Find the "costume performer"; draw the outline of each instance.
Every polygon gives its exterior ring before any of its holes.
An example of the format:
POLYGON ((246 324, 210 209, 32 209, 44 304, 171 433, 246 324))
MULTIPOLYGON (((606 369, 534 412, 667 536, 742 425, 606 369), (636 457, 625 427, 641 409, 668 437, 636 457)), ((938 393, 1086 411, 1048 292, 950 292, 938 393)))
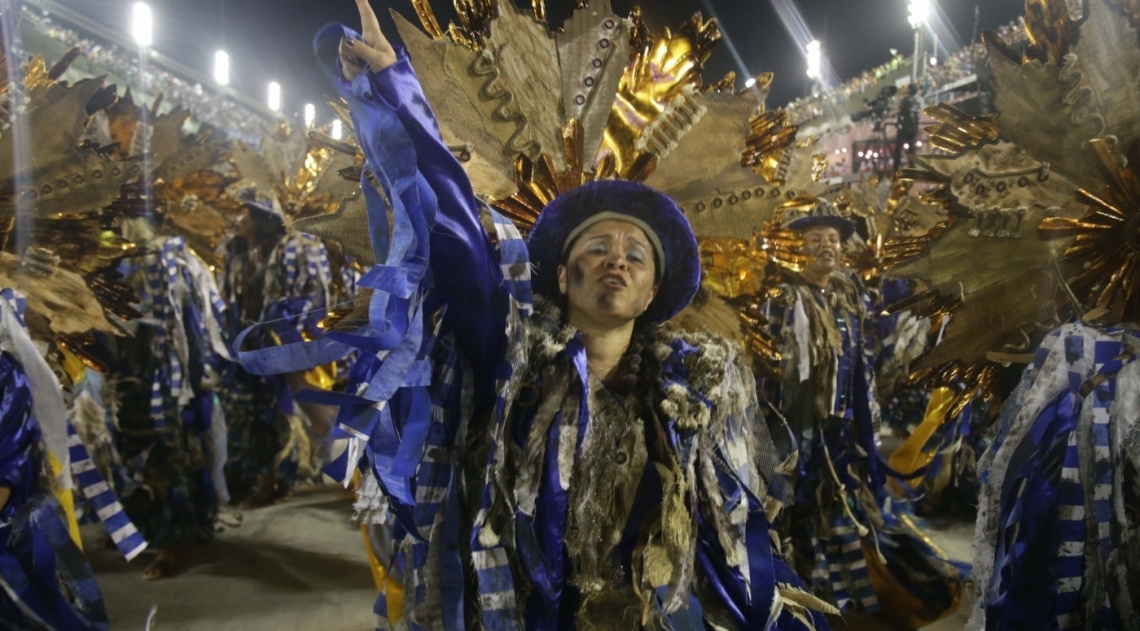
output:
POLYGON ((56 406, 44 405, 51 396, 59 398, 59 384, 24 330, 22 296, 6 289, 0 296, 0 467, 0 619, 7 630, 107 630, 109 626, 101 595, 87 560, 69 532, 68 520, 53 493, 54 481, 47 460, 67 463, 66 420, 61 399, 56 406), (36 417, 54 412, 54 418, 44 419, 57 427, 46 431, 36 417), (45 399, 38 404, 33 399, 38 395, 45 399), (34 364, 27 372, 23 362, 34 364))
MULTIPOLYGON (((328 254, 322 242, 308 235, 286 232, 280 211, 271 199, 257 196, 257 190, 250 188, 240 194, 246 213, 236 236, 227 244, 223 291, 233 308, 229 313, 229 330, 234 334, 257 321, 274 323, 265 336, 290 343, 319 334, 318 324, 326 315, 331 283, 328 254)), ((311 479, 317 474, 311 437, 302 410, 295 404, 287 375, 253 376, 236 364, 230 367, 226 380, 227 417, 230 425, 230 465, 227 472, 234 494, 248 505, 268 504, 287 496, 296 483, 311 479)))
POLYGON ((907 515, 894 513, 883 489, 889 470, 879 454, 879 413, 873 374, 873 319, 869 318, 870 300, 858 279, 840 269, 843 244, 854 235, 855 225, 838 214, 830 202, 818 199, 808 214, 785 222, 784 229, 801 237, 807 255, 801 272, 784 271, 786 281, 762 309, 769 323, 771 337, 781 343, 782 379, 764 382, 764 395, 783 418, 772 430, 782 455, 795 463, 795 503, 782 529, 793 541, 791 556, 801 577, 810 577, 815 592, 838 604, 842 611, 880 612, 909 626, 930 622, 951 613, 960 601, 963 570, 927 542, 907 515))
MULTIPOLYGON (((383 628, 463 629, 700 628, 702 619, 721 628, 826 628, 823 618, 802 604, 827 607, 799 589, 770 537, 768 508, 778 508, 784 481, 775 473, 750 371, 742 366, 732 345, 710 336, 670 334, 658 327, 686 306, 698 288, 700 272, 696 240, 679 208, 663 194, 633 182, 595 181, 564 194, 544 209, 525 244, 511 223, 478 204, 466 175, 444 142, 406 55, 392 50, 366 2, 360 1, 365 37, 335 25, 322 33, 343 36, 340 84, 368 165, 392 205, 392 234, 380 193, 363 179, 378 265, 360 283, 373 289, 371 326, 348 336, 329 336, 371 350, 356 363, 337 422, 352 443, 339 467, 363 466, 394 517, 392 560, 405 579, 402 621, 382 594, 375 609, 383 628), (494 227, 494 235, 484 231, 481 212, 494 227)), ((280 347, 242 356, 250 370, 294 368, 284 358, 301 353, 309 363, 324 360, 339 344, 329 340, 312 347, 280 347)))
MULTIPOLYGON (((144 318, 126 324, 135 330, 132 337, 113 339, 119 398, 117 448, 134 477, 141 479, 141 486, 123 494, 123 502, 129 515, 159 556, 144 570, 144 578, 157 579, 172 573, 175 563, 173 546, 184 540, 212 540, 218 509, 219 492, 227 492, 216 487, 214 471, 225 456, 217 447, 217 431, 224 431, 224 416, 213 391, 230 357, 223 334, 224 305, 210 270, 187 246, 183 237, 146 236, 135 239, 148 243, 155 252, 123 261, 121 271, 142 300, 139 309, 144 318)), ((132 232, 148 234, 142 219, 132 219, 132 232)))
POLYGON ((943 156, 914 158, 923 170, 910 176, 938 187, 929 196, 943 201, 952 217, 924 238, 883 248, 899 252, 891 276, 924 281, 929 289, 909 306, 921 312, 950 314, 943 341, 918 366, 938 385, 965 385, 959 396, 1005 400, 994 445, 981 457, 974 565, 977 596, 968 629, 995 631, 1019 629, 1137 629, 1140 580, 1137 529, 1139 381, 1137 324, 1140 320, 1138 216, 1140 212, 1138 113, 1132 80, 1140 71, 1136 5, 1104 0, 1088 0, 1077 17, 1063 1, 1027 3, 1027 44, 1015 54, 992 32, 986 38, 999 116, 973 117, 946 104, 927 111, 944 123, 931 130, 931 144, 946 152, 943 156), (999 378, 1001 367, 1025 365, 1018 386, 1006 387, 999 378))

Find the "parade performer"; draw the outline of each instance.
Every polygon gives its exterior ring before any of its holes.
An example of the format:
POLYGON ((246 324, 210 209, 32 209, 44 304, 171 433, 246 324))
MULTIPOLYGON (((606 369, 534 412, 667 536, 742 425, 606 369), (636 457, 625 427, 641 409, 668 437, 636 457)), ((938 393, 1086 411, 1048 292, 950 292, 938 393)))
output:
POLYGON ((185 541, 209 541, 213 536, 220 496, 228 492, 215 486, 215 471, 225 456, 218 448, 217 433, 224 430, 226 420, 213 392, 230 356, 223 334, 224 305, 208 266, 191 251, 182 237, 155 236, 144 218, 130 219, 128 231, 134 241, 148 244, 153 253, 124 260, 121 268, 127 282, 140 295, 142 318, 125 324, 134 332, 131 337, 113 339, 114 359, 113 368, 118 376, 118 431, 115 438, 120 456, 141 485, 124 493, 122 499, 128 514, 159 555, 144 571, 144 579, 159 579, 176 571, 175 545, 185 541))
POLYGON ((883 487, 891 471, 879 454, 880 415, 874 380, 874 320, 870 316, 870 299, 857 278, 841 269, 843 246, 856 230, 827 200, 797 200, 788 207, 780 233, 803 240, 801 271, 785 270, 783 283, 762 310, 769 323, 771 337, 779 341, 782 360, 782 379, 764 381, 763 394, 780 416, 772 431, 782 455, 795 465, 795 502, 781 531, 792 539, 791 556, 801 576, 810 578, 816 593, 836 602, 842 611, 880 612, 912 628, 952 613, 961 598, 963 569, 929 544, 906 514, 894 514, 883 487), (806 206, 806 215, 794 209, 806 206))
MULTIPOLYGON (((525 244, 510 222, 478 204, 462 166, 445 145, 408 58, 390 47, 366 1, 359 1, 365 36, 333 25, 322 33, 343 36, 339 78, 367 164, 392 206, 392 233, 381 193, 363 178, 378 265, 360 283, 373 289, 371 326, 337 339, 371 350, 357 362, 338 417, 340 432, 352 437, 338 476, 361 464, 395 518, 393 560, 406 580, 402 615, 411 626, 436 629, 700 628, 702 619, 725 628, 826 628, 821 616, 803 605, 829 608, 800 589, 771 541, 768 510, 778 511, 784 485, 774 466, 750 371, 742 366, 732 345, 708 335, 667 333, 659 327, 687 305, 698 288, 700 269, 696 241, 676 203, 642 184, 624 181, 596 181, 565 192, 542 211, 525 244)), ((286 370, 327 358, 340 341, 311 346, 289 346, 242 354, 246 368, 286 370)), ((381 628, 402 623, 382 594, 376 606, 381 628)))
POLYGON ((48 460, 67 463, 66 418, 58 383, 30 340, 23 324, 23 297, 9 289, 0 293, 0 415, 0 616, 5 628, 20 630, 105 630, 109 628, 101 594, 87 560, 69 532, 67 517, 52 492, 59 481, 51 474, 48 460), (37 419, 38 415, 54 416, 44 420, 57 426, 46 432, 37 419), (21 360, 34 365, 26 371, 21 360), (50 405, 52 397, 58 404, 50 405))
POLYGON ((930 142, 946 155, 914 157, 920 169, 907 176, 935 187, 929 197, 943 202, 951 218, 923 237, 887 244, 884 251, 895 260, 891 276, 924 281, 927 288, 905 306, 924 314, 943 313, 951 316, 941 343, 916 366, 930 386, 952 386, 956 392, 952 411, 977 398, 1004 402, 994 443, 978 462, 980 482, 974 552, 976 604, 967 628, 991 631, 1022 629, 1137 629, 1140 576, 1137 572, 1138 402, 1137 324, 1140 316, 1137 225, 1140 212, 1138 113, 1132 80, 1140 71, 1140 51, 1129 44, 1138 38, 1136 6, 1103 0, 1084 1, 1078 17, 1061 0, 1027 3, 1027 44, 1015 53, 992 32, 984 37, 994 78, 996 116, 974 117, 945 104, 926 110, 942 124, 931 129, 930 142), (1013 388, 1003 382, 1003 366, 1022 374, 1013 388))
MULTIPOLYGON (((232 307, 228 314, 231 334, 256 322, 273 322, 266 336, 290 343, 319 334, 318 324, 325 316, 330 294, 331 277, 327 250, 319 240, 308 235, 286 232, 280 210, 269 197, 260 197, 252 187, 239 194, 245 211, 236 236, 227 244, 223 291, 232 307)), ((226 380, 226 401, 230 430, 230 461, 227 473, 233 493, 248 506, 266 505, 287 497, 296 483, 314 478, 317 473, 312 438, 302 410, 294 401, 288 377, 284 375, 263 376, 251 375, 236 364, 229 367, 226 380)), ((326 389, 333 384, 319 384, 326 389)))

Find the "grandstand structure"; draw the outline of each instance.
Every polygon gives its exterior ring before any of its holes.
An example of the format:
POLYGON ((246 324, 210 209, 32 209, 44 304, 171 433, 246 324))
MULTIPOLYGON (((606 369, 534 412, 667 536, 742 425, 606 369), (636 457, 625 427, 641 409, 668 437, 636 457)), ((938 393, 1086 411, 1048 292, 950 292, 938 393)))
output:
MULTIPOLYGON (((861 119, 860 112, 865 112, 884 89, 902 89, 912 82, 913 58, 896 55, 891 61, 861 74, 829 92, 799 99, 786 106, 791 122, 800 125, 800 138, 815 137, 829 160, 828 178, 834 182, 855 181, 870 173, 887 174, 893 169, 893 152, 896 131, 897 97, 889 98, 888 115, 881 123, 870 116, 861 119)), ((986 48, 979 42, 961 48, 937 65, 928 67, 918 83, 925 108, 948 102, 974 117, 992 113, 990 79, 986 48)), ((1023 22, 1006 24, 994 32, 1016 51, 1027 43, 1023 22)), ((923 153, 929 150, 924 136, 920 135, 916 146, 909 151, 923 153)), ((923 127, 935 122, 924 120, 923 127)))
POLYGON ((73 48, 79 48, 80 54, 63 77, 70 81, 106 75, 107 82, 117 85, 121 97, 130 90, 135 101, 153 105, 160 96, 159 114, 179 106, 190 113, 192 127, 206 123, 234 138, 254 143, 282 117, 258 101, 227 86, 218 85, 210 77, 152 49, 142 50, 125 36, 97 23, 53 0, 0 0, 0 12, 4 17, 4 27, 24 63, 36 55, 43 55, 49 66, 73 48))

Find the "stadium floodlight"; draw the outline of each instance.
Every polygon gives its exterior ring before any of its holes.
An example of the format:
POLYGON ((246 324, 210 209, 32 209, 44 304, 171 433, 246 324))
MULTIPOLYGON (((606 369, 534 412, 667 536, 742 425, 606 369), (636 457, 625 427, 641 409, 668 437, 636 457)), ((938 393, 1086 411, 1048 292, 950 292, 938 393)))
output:
POLYGON ((312 128, 315 121, 316 114, 315 105, 311 103, 304 105, 304 121, 306 128, 312 128))
POLYGON ((807 66, 807 76, 812 79, 817 81, 822 78, 822 48, 821 43, 817 40, 813 40, 806 46, 807 66))
POLYGON ((280 84, 276 82, 270 82, 268 88, 268 105, 269 109, 275 112, 279 112, 281 109, 281 100, 282 102, 281 88, 280 84))
POLYGON ((217 51, 215 55, 214 77, 217 84, 224 86, 229 84, 230 80, 230 56, 224 51, 217 51))
POLYGON ((927 24, 933 9, 931 0, 910 0, 908 4, 908 20, 913 30, 918 29, 927 24))
POLYGON ((146 3, 138 2, 133 6, 132 25, 131 30, 132 36, 136 43, 141 47, 150 47, 153 43, 153 17, 151 9, 146 3))

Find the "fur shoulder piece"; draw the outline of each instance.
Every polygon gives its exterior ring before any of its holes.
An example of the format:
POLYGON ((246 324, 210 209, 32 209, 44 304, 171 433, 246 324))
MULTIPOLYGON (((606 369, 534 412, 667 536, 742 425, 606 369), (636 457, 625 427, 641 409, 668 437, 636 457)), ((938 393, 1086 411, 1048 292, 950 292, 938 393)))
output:
POLYGON ((553 302, 536 295, 534 299, 534 313, 524 321, 526 345, 529 363, 534 366, 543 366, 553 360, 566 346, 577 332, 575 328, 563 322, 561 310, 553 302))
POLYGON ((665 399, 661 404, 662 411, 675 420, 681 429, 695 431, 706 429, 713 418, 714 408, 721 407, 727 393, 740 354, 736 345, 725 338, 708 333, 659 330, 656 335, 653 356, 661 364, 665 399))

